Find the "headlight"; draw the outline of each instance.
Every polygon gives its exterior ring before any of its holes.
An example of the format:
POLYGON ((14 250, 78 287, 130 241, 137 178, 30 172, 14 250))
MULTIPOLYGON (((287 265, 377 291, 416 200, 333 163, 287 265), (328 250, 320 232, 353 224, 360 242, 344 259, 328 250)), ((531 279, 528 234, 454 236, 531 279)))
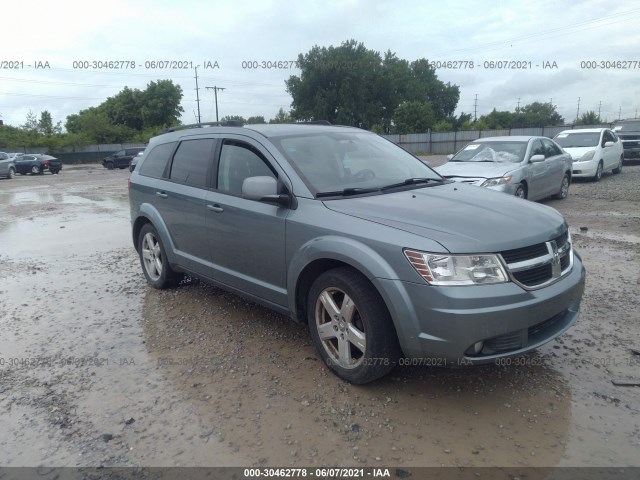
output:
POLYGON ((579 162, 590 161, 594 157, 595 151, 596 150, 594 150, 586 152, 580 159, 578 159, 579 162))
POLYGON ((404 253, 407 259, 416 270, 429 284, 445 286, 463 285, 491 284, 508 282, 508 276, 497 256, 492 254, 470 255, 460 255, 434 254, 406 249, 404 253))
POLYGON ((510 183, 512 179, 512 176, 504 176, 506 177, 492 178, 488 179, 479 186, 484 187, 489 187, 506 184, 510 183))

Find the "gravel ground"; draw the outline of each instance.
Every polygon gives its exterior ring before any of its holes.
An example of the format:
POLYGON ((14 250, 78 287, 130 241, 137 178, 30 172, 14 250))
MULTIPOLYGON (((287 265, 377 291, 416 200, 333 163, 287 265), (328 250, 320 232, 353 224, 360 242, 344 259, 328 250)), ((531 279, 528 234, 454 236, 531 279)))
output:
MULTIPOLYGON (((22 176, 0 182, 0 440, 0 466, 390 466, 640 466, 640 410, 637 387, 614 386, 611 379, 640 379, 640 358, 629 349, 640 349, 640 276, 640 165, 627 165, 621 175, 606 174, 600 183, 574 182, 567 200, 542 202, 561 211, 568 219, 575 246, 587 267, 587 284, 579 322, 564 335, 513 364, 454 369, 400 366, 386 378, 366 386, 352 386, 329 373, 316 354, 305 329, 268 310, 206 284, 190 280, 173 290, 157 291, 146 286, 130 236, 126 171, 108 171, 96 165, 65 168, 60 175, 22 176)), ((442 157, 427 157, 429 164, 442 163, 442 157)))

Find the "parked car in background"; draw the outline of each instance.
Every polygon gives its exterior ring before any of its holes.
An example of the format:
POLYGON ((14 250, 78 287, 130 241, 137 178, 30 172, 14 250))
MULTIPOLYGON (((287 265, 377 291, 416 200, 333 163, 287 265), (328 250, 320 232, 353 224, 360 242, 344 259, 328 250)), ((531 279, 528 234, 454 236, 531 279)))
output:
POLYGON ((120 169, 129 168, 130 162, 139 152, 144 151, 145 147, 136 147, 132 148, 129 148, 118 151, 104 158, 102 163, 105 168, 110 169, 118 168, 120 169))
MULTIPOLYGON (((577 320, 586 275, 578 254, 574 252, 567 223, 555 209, 496 192, 446 180, 411 154, 378 135, 354 127, 273 124, 179 129, 153 138, 129 179, 131 234, 147 283, 158 289, 178 284, 184 272, 251 299, 308 325, 312 340, 323 363, 339 376, 353 383, 366 383, 383 376, 408 357, 421 360, 420 364, 438 366, 489 363, 532 350, 560 335, 577 320)), ((522 149, 524 158, 542 166, 547 161, 544 154, 529 155, 528 139, 512 147, 522 149)), ((561 189, 562 167, 553 191, 561 189)), ((557 167, 551 157, 546 169, 557 167)))
POLYGON ((9 158, 14 159, 17 157, 24 155, 24 153, 14 152, 10 152, 12 153, 8 153, 9 157, 9 158))
POLYGON ((539 200, 553 195, 560 200, 567 197, 572 176, 572 157, 563 151, 558 145, 547 137, 529 136, 483 137, 470 143, 450 158, 449 162, 434 169, 444 177, 462 183, 488 188, 531 200, 539 200))
POLYGON ((14 178, 16 170, 13 160, 8 154, 4 152, 0 152, 0 177, 6 177, 10 179, 14 178))
POLYGON ((624 156, 622 143, 612 130, 604 128, 596 128, 594 129, 573 129, 560 132, 554 139, 573 159, 572 176, 577 177, 587 177, 599 182, 604 171, 610 170, 615 174, 621 173, 624 156))
POLYGON ((625 160, 640 160, 640 120, 636 119, 632 120, 620 120, 615 123, 613 130, 617 136, 621 139, 623 146, 625 160))
POLYGON ((129 165, 129 171, 132 172, 134 171, 138 162, 140 158, 144 153, 144 149, 143 151, 140 151, 131 161, 129 165))
POLYGON ((18 157, 14 161, 17 173, 25 175, 28 173, 35 175, 48 171, 54 174, 59 173, 62 168, 62 161, 50 155, 38 154, 26 154, 18 157))

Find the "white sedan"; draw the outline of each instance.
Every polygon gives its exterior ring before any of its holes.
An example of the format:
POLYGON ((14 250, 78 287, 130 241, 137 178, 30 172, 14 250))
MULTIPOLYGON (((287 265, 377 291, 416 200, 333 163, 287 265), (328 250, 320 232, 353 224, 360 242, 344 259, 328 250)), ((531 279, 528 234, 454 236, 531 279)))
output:
POLYGON ((580 129, 566 130, 559 133, 554 139, 573 159, 573 178, 586 177, 596 181, 600 180, 604 171, 610 170, 615 174, 621 173, 624 156, 622 142, 612 130, 604 128, 597 128, 593 129, 580 129))

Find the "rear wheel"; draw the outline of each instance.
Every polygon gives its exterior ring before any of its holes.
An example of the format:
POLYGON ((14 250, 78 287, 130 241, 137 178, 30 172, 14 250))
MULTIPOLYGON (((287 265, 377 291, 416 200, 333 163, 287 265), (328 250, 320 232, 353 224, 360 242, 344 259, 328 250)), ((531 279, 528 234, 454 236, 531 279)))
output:
POLYGON ((40 174, 41 172, 39 167, 35 165, 31 167, 31 174, 33 175, 40 174))
POLYGON ((619 160, 618 166, 612 170, 612 173, 615 174, 619 174, 621 173, 624 159, 624 156, 622 155, 619 160))
POLYGON ((138 250, 143 271, 148 283, 153 287, 160 289, 175 285, 180 281, 181 275, 175 272, 169 265, 164 248, 155 228, 150 224, 145 224, 141 230, 138 239, 138 250))
POLYGON ((9 179, 13 179, 15 176, 15 170, 14 168, 10 168, 8 173, 8 177, 9 179))
POLYGON ((569 190, 570 182, 570 180, 568 174, 565 174, 562 180, 561 186, 559 191, 558 192, 554 197, 561 200, 567 198, 569 190))
POLYGON ((364 384, 382 377, 393 369, 400 355, 400 348, 392 321, 385 304, 378 293, 360 273, 348 267, 343 267, 324 272, 314 282, 309 293, 307 305, 307 317, 312 339, 319 354, 329 368, 338 376, 354 384, 364 384))

